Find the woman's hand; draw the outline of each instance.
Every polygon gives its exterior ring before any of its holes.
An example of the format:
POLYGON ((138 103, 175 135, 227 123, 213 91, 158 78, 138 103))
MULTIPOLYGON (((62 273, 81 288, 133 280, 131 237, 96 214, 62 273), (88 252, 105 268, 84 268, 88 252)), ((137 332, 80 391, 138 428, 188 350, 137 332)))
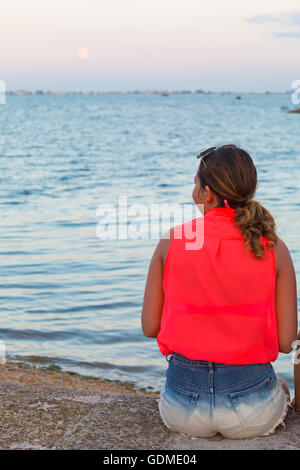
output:
POLYGON ((300 406, 296 406, 295 402, 295 398, 294 397, 291 403, 291 405, 296 413, 300 413, 300 406))

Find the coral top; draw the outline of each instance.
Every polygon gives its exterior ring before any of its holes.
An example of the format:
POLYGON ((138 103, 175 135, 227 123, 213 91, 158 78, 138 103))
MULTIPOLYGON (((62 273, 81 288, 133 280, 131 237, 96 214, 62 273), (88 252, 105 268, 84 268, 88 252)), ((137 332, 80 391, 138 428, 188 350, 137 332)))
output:
MULTIPOLYGON (((227 364, 248 364, 275 361, 278 355, 278 345, 275 303, 276 270, 274 249, 266 249, 266 259, 256 259, 252 251, 245 249, 241 232, 233 223, 234 208, 210 208, 204 216, 175 227, 173 232, 165 262, 163 276, 164 302, 160 330, 156 340, 163 356, 174 351, 194 360, 202 360, 227 364), (194 241, 202 236, 203 246, 196 249, 187 249, 193 241, 190 234, 194 232, 194 241)), ((267 240, 262 236, 261 241, 265 245, 267 240)))

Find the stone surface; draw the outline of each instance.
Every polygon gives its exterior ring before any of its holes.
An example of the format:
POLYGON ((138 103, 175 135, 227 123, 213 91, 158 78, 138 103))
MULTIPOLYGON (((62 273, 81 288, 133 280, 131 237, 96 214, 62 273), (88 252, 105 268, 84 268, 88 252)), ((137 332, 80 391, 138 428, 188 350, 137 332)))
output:
POLYGON ((0 382, 0 449, 74 449, 117 450, 160 450, 249 449, 300 449, 300 415, 290 410, 285 427, 281 426, 274 435, 244 440, 227 440, 218 435, 209 439, 192 438, 169 430, 163 423, 159 414, 157 397, 127 394, 108 394, 100 391, 72 389, 46 386, 30 386, 9 382, 0 382))
POLYGON ((48 387, 32 387, 14 383, 4 382, 0 382, 0 449, 42 449, 51 448, 62 434, 74 424, 93 407, 95 401, 99 401, 101 393, 68 389, 63 389, 48 387))
POLYGON ((147 450, 160 449, 163 444, 172 432, 164 426, 159 414, 157 403, 152 397, 140 396, 138 397, 126 395, 113 395, 101 400, 95 407, 78 422, 77 426, 67 435, 63 436, 56 446, 56 448, 67 449, 90 449, 133 450, 142 449, 147 450))

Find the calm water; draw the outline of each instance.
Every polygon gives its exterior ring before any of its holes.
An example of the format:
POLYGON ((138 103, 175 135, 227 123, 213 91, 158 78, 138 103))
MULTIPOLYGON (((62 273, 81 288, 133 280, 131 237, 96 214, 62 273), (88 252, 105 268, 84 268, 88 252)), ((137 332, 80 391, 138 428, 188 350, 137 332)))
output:
MULTIPOLYGON (((0 106, 0 167, 1 241, 0 250, 1 296, 0 339, 6 342, 8 360, 25 360, 45 365, 58 364, 62 369, 103 378, 134 381, 137 387, 150 387, 158 392, 163 382, 167 362, 159 351, 155 339, 145 338, 139 326, 144 287, 149 261, 158 240, 101 240, 96 236, 97 208, 102 203, 117 204, 119 195, 127 195, 129 203, 190 203, 194 177, 197 167, 196 153, 209 146, 225 143, 236 143, 250 152, 258 168, 259 185, 256 197, 273 213, 277 222, 279 233, 290 249, 299 280, 300 261, 300 115, 284 113, 280 106, 293 106, 288 95, 247 95, 237 101, 233 95, 172 95, 168 96, 123 96, 7 97, 7 104, 0 106)), ((281 355, 274 367, 292 384, 291 355, 281 355)))

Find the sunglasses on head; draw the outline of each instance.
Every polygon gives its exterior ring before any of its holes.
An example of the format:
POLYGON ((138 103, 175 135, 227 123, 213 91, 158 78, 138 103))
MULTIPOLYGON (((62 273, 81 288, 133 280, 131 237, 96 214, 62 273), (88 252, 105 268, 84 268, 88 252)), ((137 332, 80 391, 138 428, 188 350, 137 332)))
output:
POLYGON ((204 162, 203 158, 216 151, 217 150, 222 150, 228 148, 236 148, 236 145, 234 144, 224 144, 226 145, 212 147, 205 150, 201 152, 197 155, 197 158, 201 158, 201 162, 207 167, 206 163, 204 162))

